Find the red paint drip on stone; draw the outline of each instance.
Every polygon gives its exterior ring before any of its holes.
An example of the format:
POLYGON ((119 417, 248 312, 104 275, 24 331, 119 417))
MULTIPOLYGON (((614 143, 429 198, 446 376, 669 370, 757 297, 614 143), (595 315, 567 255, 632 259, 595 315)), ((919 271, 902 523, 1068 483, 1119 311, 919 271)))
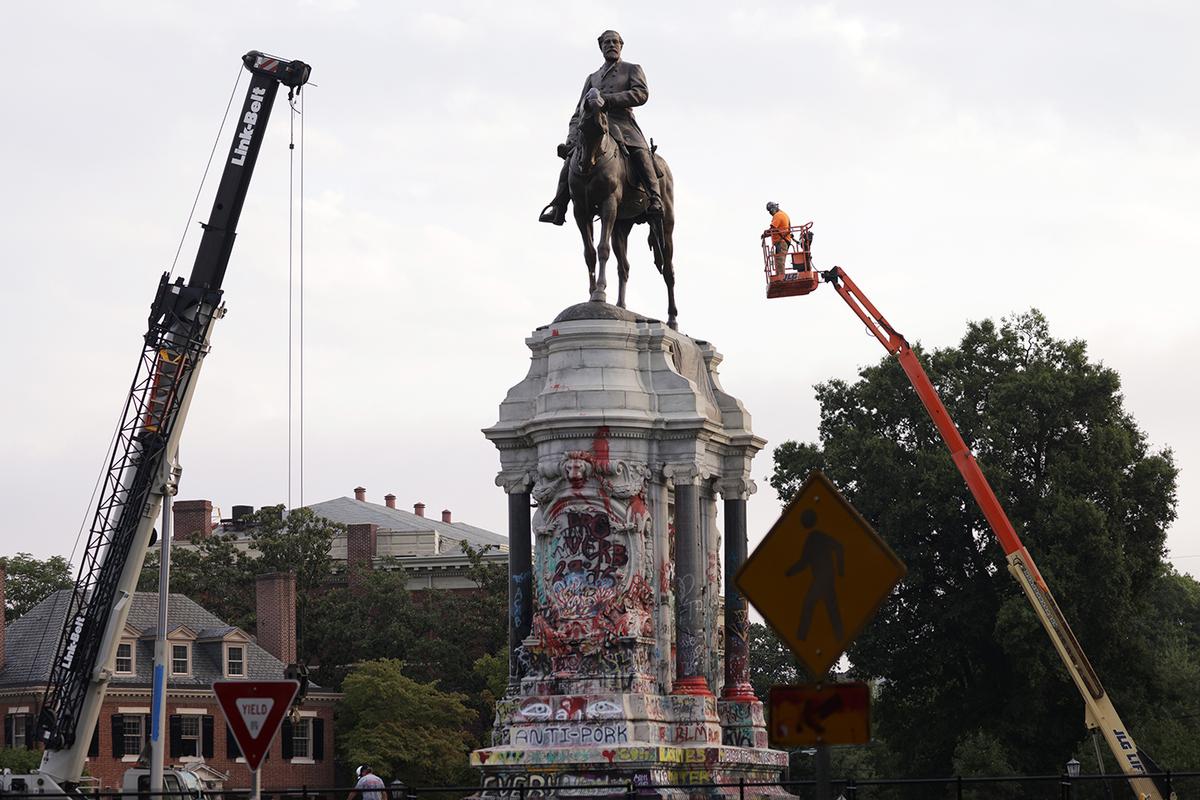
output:
POLYGON ((594 436, 592 449, 596 467, 599 472, 606 474, 610 467, 609 428, 606 426, 600 426, 596 431, 594 436))

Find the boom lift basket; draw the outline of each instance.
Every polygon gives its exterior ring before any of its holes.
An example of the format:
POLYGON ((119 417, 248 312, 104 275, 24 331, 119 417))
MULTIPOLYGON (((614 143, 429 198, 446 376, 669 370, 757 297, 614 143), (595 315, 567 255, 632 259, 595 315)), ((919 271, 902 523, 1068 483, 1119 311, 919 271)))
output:
POLYGON ((768 299, 808 294, 817 288, 819 281, 818 274, 813 268, 811 256, 812 221, 803 225, 790 227, 786 233, 772 229, 765 230, 761 236, 768 299))

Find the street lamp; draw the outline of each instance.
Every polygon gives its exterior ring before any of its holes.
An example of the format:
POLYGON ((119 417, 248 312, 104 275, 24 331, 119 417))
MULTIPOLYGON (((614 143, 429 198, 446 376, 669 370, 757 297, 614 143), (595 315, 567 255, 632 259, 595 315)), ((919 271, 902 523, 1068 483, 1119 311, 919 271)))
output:
POLYGON ((1060 781, 1061 789, 1061 796, 1063 800, 1070 800, 1074 795, 1073 780, 1079 776, 1080 770, 1080 762, 1072 757, 1065 766, 1064 780, 1060 781))

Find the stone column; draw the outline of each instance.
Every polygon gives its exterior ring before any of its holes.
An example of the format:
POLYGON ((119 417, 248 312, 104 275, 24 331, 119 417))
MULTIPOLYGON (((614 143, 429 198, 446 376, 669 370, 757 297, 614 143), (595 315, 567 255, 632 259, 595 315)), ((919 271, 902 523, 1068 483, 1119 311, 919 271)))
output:
POLYGON ((746 498, 741 496, 727 495, 724 501, 725 519, 725 653, 724 686, 721 698, 725 700, 752 701, 756 699, 749 679, 748 612, 747 602, 735 584, 735 577, 747 558, 746 498))
POLYGON ((509 527, 508 531, 509 545, 508 629, 509 633, 509 687, 519 686, 521 677, 518 659, 518 649, 530 632, 532 616, 532 559, 530 493, 527 488, 523 491, 519 490, 508 494, 509 527))
POLYGON ((699 490, 694 475, 676 477, 674 485, 675 503, 675 531, 676 675, 671 694, 711 695, 703 670, 704 649, 703 606, 704 565, 701 556, 699 490))

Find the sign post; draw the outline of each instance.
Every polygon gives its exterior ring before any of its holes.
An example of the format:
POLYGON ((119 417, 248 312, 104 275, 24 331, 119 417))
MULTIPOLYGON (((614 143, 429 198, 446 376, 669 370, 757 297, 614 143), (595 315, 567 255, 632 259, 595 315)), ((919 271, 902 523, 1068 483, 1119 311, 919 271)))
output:
POLYGON ((252 774, 253 798, 259 800, 261 793, 260 765, 270 747, 299 688, 299 683, 294 680, 272 681, 216 681, 212 686, 231 731, 252 774))
POLYGON ((829 771, 829 745, 869 742, 869 692, 865 684, 823 684, 829 672, 906 572, 906 566, 820 471, 814 470, 763 540, 747 560, 736 577, 737 587, 806 667, 816 685, 780 686, 771 688, 769 740, 772 746, 816 746, 816 800, 830 800, 832 795, 829 771))

